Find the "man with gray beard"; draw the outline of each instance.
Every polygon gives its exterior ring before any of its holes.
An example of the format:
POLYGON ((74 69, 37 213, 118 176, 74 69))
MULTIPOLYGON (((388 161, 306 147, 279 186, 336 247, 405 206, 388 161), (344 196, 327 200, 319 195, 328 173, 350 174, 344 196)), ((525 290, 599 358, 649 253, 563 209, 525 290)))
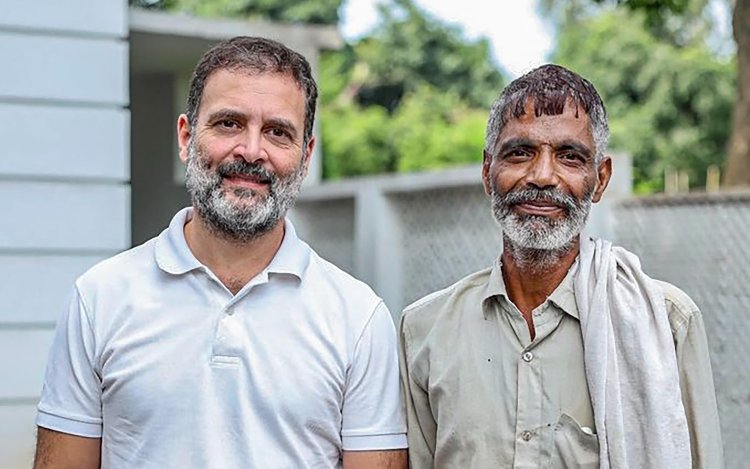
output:
POLYGON ((286 214, 295 201, 308 168, 315 141, 312 133, 317 91, 308 62, 301 55, 276 42, 261 38, 240 37, 214 45, 200 60, 191 79, 186 113, 177 118, 177 136, 192 206, 178 212, 167 229, 156 238, 93 267, 76 281, 71 303, 58 322, 38 411, 38 440, 35 468, 209 469, 262 468, 403 469, 407 468, 405 420, 399 384, 396 332, 387 308, 371 289, 324 260, 299 238, 286 214))
POLYGON ((651 279, 642 271, 637 256, 606 241, 580 235, 592 204, 600 201, 610 179, 613 164, 605 152, 609 133, 604 106, 593 85, 578 75, 557 65, 544 65, 507 85, 489 113, 481 179, 503 236, 503 249, 494 265, 408 306, 402 315, 400 331, 402 387, 406 398, 410 463, 414 469, 433 468, 722 468, 723 456, 716 403, 702 314, 688 296, 671 284, 651 279))

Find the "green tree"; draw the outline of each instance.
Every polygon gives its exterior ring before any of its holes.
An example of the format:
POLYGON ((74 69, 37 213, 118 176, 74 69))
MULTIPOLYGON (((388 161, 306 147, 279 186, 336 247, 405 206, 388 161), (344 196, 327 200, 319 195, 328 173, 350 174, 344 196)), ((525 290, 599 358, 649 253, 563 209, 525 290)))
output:
POLYGON ((409 0, 396 0, 380 7, 380 22, 371 34, 356 43, 341 50, 323 54, 320 69, 323 138, 324 176, 332 178, 380 172, 412 171, 438 168, 481 160, 487 109, 502 88, 505 79, 490 60, 489 46, 487 40, 469 41, 463 38, 460 30, 429 17, 409 0))
POLYGON ((634 157, 634 173, 637 192, 647 192, 662 189, 664 170, 668 167, 689 172, 692 187, 705 184, 707 166, 723 163, 734 96, 733 64, 716 58, 701 41, 677 47, 671 39, 658 39, 647 29, 648 18, 643 14, 619 10, 605 12, 562 28, 558 36, 558 47, 553 60, 582 73, 595 83, 607 105, 612 135, 611 147, 629 152, 634 157))
POLYGON ((371 106, 364 108, 349 104, 322 107, 321 113, 323 153, 323 177, 327 179, 335 179, 343 177, 392 172, 396 169, 396 154, 391 133, 393 125, 387 111, 380 106, 371 106))
POLYGON ((425 13, 410 0, 393 0, 389 3, 379 5, 380 23, 371 34, 355 45, 357 60, 362 65, 361 72, 357 77, 359 87, 357 98, 361 104, 379 104, 391 110, 395 109, 402 97, 425 84, 456 95, 473 106, 486 106, 495 98, 504 83, 503 76, 490 59, 489 42, 485 39, 470 41, 464 38, 460 29, 441 22, 425 13))
POLYGON ((131 5, 150 8, 181 11, 199 16, 214 17, 234 17, 261 18, 279 22, 295 23, 334 24, 338 23, 339 17, 338 11, 342 4, 343 0, 129 0, 131 5))
POLYGON ((470 107, 455 94, 424 85, 405 97, 393 117, 393 144, 398 157, 396 169, 400 172, 406 172, 448 167, 463 164, 481 162, 487 113, 485 109, 470 107))

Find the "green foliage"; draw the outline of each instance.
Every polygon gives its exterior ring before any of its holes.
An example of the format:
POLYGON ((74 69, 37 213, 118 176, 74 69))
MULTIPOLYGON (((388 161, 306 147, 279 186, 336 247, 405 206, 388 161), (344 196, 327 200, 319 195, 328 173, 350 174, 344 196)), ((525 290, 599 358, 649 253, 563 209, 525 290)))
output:
POLYGON ((691 186, 705 185, 706 171, 711 164, 722 164, 729 135, 734 93, 734 64, 715 58, 701 42, 677 47, 670 41, 654 37, 644 26, 645 16, 618 9, 561 30, 554 60, 582 74, 593 82, 601 94, 607 106, 612 136, 610 147, 633 155, 636 192, 649 192, 662 189, 664 170, 668 167, 689 172, 691 186))
POLYGON ((338 11, 342 4, 343 0, 130 0, 130 4, 142 7, 181 11, 198 16, 211 17, 232 17, 261 18, 273 21, 291 23, 336 24, 339 19, 338 11))
POLYGON ((391 172, 395 170, 395 153, 391 138, 392 126, 390 118, 384 108, 376 106, 361 108, 351 105, 323 107, 321 115, 322 122, 323 164, 323 178, 330 179, 368 174, 391 172))
POLYGON ((329 51, 321 51, 319 58, 317 81, 319 85, 319 96, 322 104, 327 105, 332 103, 341 96, 346 95, 350 98, 353 90, 350 84, 352 80, 352 74, 355 63, 355 54, 353 48, 346 44, 341 50, 329 51))
POLYGON ((324 177, 331 179, 368 174, 438 169, 461 164, 481 162, 486 116, 486 111, 469 108, 454 95, 425 86, 404 97, 396 110, 391 115, 382 107, 377 105, 362 107, 355 103, 338 104, 324 107, 322 114, 324 169, 324 177))
POLYGON ((454 93, 471 105, 485 107, 492 101, 504 84, 503 76, 490 61, 489 43, 484 39, 469 41, 463 38, 460 30, 428 16, 409 0, 394 0, 389 4, 380 5, 381 22, 371 35, 355 45, 358 60, 367 66, 362 73, 358 98, 362 104, 378 104, 392 110, 396 107, 402 97, 425 84, 450 93, 454 93))
POLYGON ((152 9, 166 9, 173 8, 178 0, 129 0, 129 5, 141 8, 152 9))
POLYGON ((487 110, 502 88, 504 81, 501 73, 492 65, 487 40, 469 41, 463 38, 460 30, 428 17, 409 0, 395 0, 389 5, 380 7, 381 21, 372 34, 344 50, 324 53, 321 58, 320 75, 323 137, 324 177, 331 178, 377 173, 425 170, 481 161, 487 110))
POLYGON ((712 30, 716 28, 715 18, 707 13, 708 2, 720 0, 539 0, 539 6, 543 14, 551 20, 552 24, 558 31, 563 28, 570 27, 612 11, 618 4, 629 11, 639 13, 645 19, 640 27, 644 27, 655 37, 679 46, 705 41, 712 30))
POLYGON ((434 169, 469 163, 477 163, 481 162, 487 113, 483 110, 469 108, 457 95, 425 86, 406 96, 393 118, 393 143, 398 157, 396 169, 400 172, 434 169))

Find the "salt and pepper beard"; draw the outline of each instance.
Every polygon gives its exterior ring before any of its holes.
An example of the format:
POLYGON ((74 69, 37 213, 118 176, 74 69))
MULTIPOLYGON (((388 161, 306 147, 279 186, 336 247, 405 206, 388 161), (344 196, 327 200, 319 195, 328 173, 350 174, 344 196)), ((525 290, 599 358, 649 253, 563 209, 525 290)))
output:
POLYGON ((575 241, 585 226, 592 203, 595 185, 586 191, 580 201, 556 188, 544 189, 529 187, 504 193, 499 192, 493 184, 491 190, 492 208, 493 216, 502 229, 504 245, 519 266, 537 271, 545 270, 557 263, 559 259, 573 248, 575 241), (554 204, 563 209, 566 215, 558 219, 541 215, 521 214, 512 209, 520 203, 542 201, 554 204))
POLYGON ((216 235, 238 242, 246 242, 257 238, 267 233, 274 228, 296 201, 305 173, 305 160, 301 157, 300 166, 288 175, 279 175, 270 171, 261 165, 240 159, 220 164, 213 171, 208 160, 192 138, 188 148, 188 156, 186 172, 186 186, 195 209, 207 228, 216 235), (229 189, 222 187, 223 178, 231 174, 253 176, 268 184, 267 195, 248 188, 239 188, 231 189, 236 200, 227 197, 229 189))

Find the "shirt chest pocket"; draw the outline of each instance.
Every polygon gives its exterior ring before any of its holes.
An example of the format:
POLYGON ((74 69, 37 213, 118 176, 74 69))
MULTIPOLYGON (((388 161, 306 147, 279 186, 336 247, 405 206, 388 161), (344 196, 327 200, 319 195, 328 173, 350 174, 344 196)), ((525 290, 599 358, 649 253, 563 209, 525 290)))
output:
POLYGON ((585 432, 574 419, 566 414, 562 414, 558 422, 554 427, 552 438, 553 442, 547 467, 551 469, 595 469, 599 467, 599 446, 597 436, 591 432, 585 432))

